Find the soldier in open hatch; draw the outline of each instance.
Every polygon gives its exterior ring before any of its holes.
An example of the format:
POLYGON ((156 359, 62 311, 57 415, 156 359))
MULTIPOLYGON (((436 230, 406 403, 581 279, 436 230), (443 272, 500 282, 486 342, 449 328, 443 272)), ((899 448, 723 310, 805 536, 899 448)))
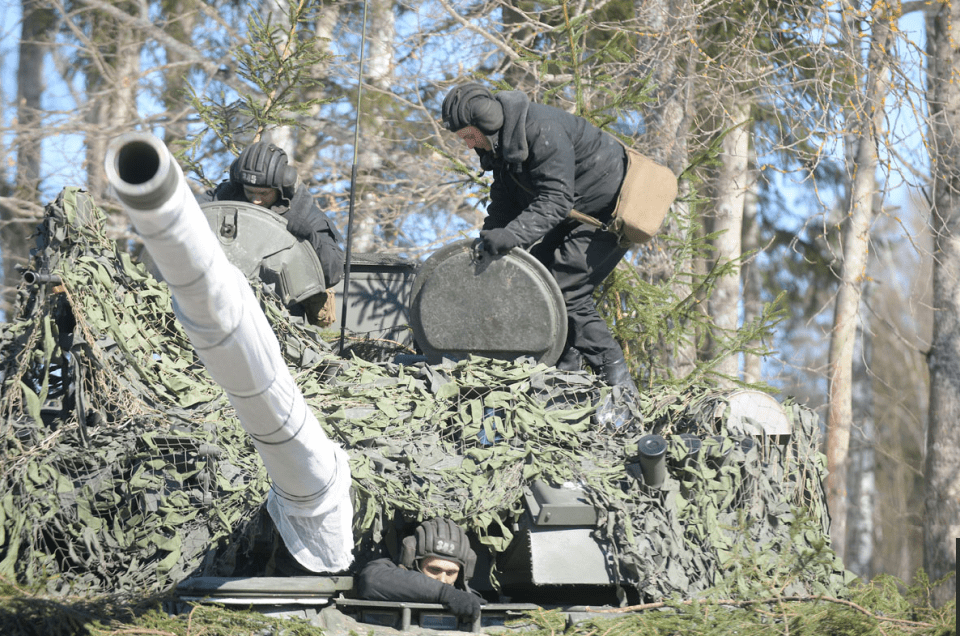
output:
POLYGON ((480 232, 479 246, 492 256, 519 247, 526 249, 552 272, 564 297, 568 318, 568 340, 557 366, 566 370, 579 370, 581 358, 612 385, 633 396, 638 395, 622 351, 599 314, 592 298, 593 291, 613 270, 628 250, 616 234, 567 218, 573 209, 607 223, 613 215, 628 159, 622 144, 584 119, 552 107, 531 102, 521 91, 506 91, 495 94, 479 83, 468 83, 452 88, 442 103, 442 124, 478 153, 481 169, 494 173, 487 216, 480 232))
MULTIPOLYGON (((245 201, 271 210, 283 216, 287 223, 286 228, 294 236, 311 244, 319 258, 327 289, 331 288, 342 279, 345 254, 341 247, 342 237, 326 215, 320 209, 293 167, 289 165, 286 153, 277 146, 263 142, 255 142, 245 148, 230 166, 229 178, 197 199, 202 203, 208 201, 245 201)), ((335 320, 334 294, 328 292, 309 299, 304 303, 308 317, 324 326, 335 320)))
POLYGON ((377 559, 367 564, 358 575, 357 590, 361 597, 370 600, 441 603, 461 619, 472 620, 480 613, 481 598, 469 589, 468 581, 472 577, 477 555, 470 547, 469 540, 464 530, 449 519, 437 518, 422 522, 416 529, 415 534, 404 538, 399 565, 388 558, 377 559))

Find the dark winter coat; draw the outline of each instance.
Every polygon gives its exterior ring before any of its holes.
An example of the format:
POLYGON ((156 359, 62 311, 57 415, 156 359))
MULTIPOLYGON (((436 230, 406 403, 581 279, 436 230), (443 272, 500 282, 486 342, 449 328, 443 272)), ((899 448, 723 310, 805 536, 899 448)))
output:
MULTIPOLYGON (((319 259, 327 288, 333 287, 341 280, 343 273, 344 253, 341 247, 342 237, 330 220, 320 209, 305 186, 299 184, 288 207, 286 199, 281 198, 269 209, 286 217, 291 214, 304 215, 311 229, 309 236, 297 237, 308 241, 313 247, 319 259)), ((213 201, 248 201, 241 185, 228 180, 221 183, 213 190, 207 192, 205 197, 199 197, 200 202, 213 201)))
POLYGON ((479 151, 482 169, 492 171, 494 179, 484 229, 506 227, 520 239, 521 245, 528 246, 564 221, 572 208, 606 223, 612 214, 624 175, 626 158, 623 146, 611 135, 602 131, 584 119, 553 107, 533 103, 520 91, 507 91, 495 95, 503 106, 504 124, 495 140, 497 147, 492 151, 479 151))
POLYGON ((388 558, 382 558, 370 562, 362 569, 357 578, 357 592, 363 599, 383 601, 440 603, 443 590, 449 586, 420 572, 403 568, 388 558))

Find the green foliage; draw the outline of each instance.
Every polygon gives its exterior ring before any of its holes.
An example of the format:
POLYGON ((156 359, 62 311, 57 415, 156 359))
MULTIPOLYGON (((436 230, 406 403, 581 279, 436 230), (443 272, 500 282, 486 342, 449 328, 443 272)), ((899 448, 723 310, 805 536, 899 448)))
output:
MULTIPOLYGON (((907 588, 901 581, 882 576, 870 583, 854 587, 851 600, 812 597, 784 599, 773 584, 755 602, 735 599, 669 601, 617 609, 599 609, 568 614, 560 609, 537 609, 508 622, 506 633, 521 633, 533 636, 634 636, 674 636, 678 634, 708 634, 712 636, 765 636, 769 634, 789 634, 793 636, 949 636, 956 633, 955 602, 936 609, 929 604, 930 585, 922 571, 917 573, 917 585, 907 588)), ((331 635, 331 631, 297 618, 275 618, 255 612, 212 605, 197 605, 173 617, 160 607, 169 598, 148 596, 120 602, 115 598, 62 599, 46 597, 34 590, 24 590, 0 580, 0 633, 11 636, 53 636, 139 634, 259 636, 266 633, 308 636, 331 635)), ((393 629, 362 625, 348 633, 372 636, 397 633, 393 629)))
MULTIPOLYGON (((525 63, 535 63, 544 90, 537 100, 549 104, 565 99, 574 102, 574 112, 599 127, 619 136, 612 127, 626 115, 636 117, 650 101, 654 87, 649 74, 642 76, 631 74, 626 77, 614 74, 615 67, 632 59, 632 44, 622 32, 599 29, 593 21, 598 16, 586 14, 571 18, 567 3, 562 2, 562 20, 545 39, 556 41, 559 51, 552 49, 548 54, 528 53, 521 58, 525 63)), ((504 80, 495 80, 491 83, 500 90, 523 89, 504 80)))
MULTIPOLYGON (((740 353, 767 354, 768 350, 752 343, 771 340, 775 328, 786 316, 782 295, 764 306, 762 313, 732 333, 722 332, 716 327, 705 309, 719 278, 737 273, 742 262, 751 257, 749 253, 734 261, 714 266, 704 274, 683 270, 684 265, 710 253, 713 234, 702 235, 693 223, 677 218, 680 231, 661 235, 649 244, 641 247, 646 263, 655 260, 667 261, 665 279, 650 280, 638 267, 621 266, 596 290, 597 305, 623 349, 640 386, 650 388, 660 385, 689 386, 716 379, 715 369, 719 358, 697 360, 692 370, 682 377, 677 377, 669 353, 691 344, 699 348, 709 339, 719 344, 718 349, 725 355, 736 355, 740 353)), ((724 378, 738 382, 738 378, 724 378)))
POLYGON ((193 170, 203 179, 203 172, 196 157, 210 137, 236 156, 246 144, 259 139, 266 129, 274 127, 304 127, 303 116, 329 100, 316 97, 324 83, 312 70, 326 61, 330 55, 321 49, 323 45, 309 24, 323 8, 322 3, 316 4, 287 0, 284 25, 273 24, 270 14, 266 18, 252 10, 247 20, 247 44, 235 49, 236 74, 248 91, 241 90, 237 98, 229 98, 223 90, 216 96, 198 94, 193 87, 188 87, 188 101, 196 111, 203 125, 202 129, 177 150, 176 156, 186 169, 193 170))
POLYGON ((261 636, 265 634, 283 634, 287 636, 322 636, 325 632, 303 620, 272 617, 250 610, 232 609, 211 605, 200 605, 188 609, 188 613, 172 616, 162 608, 161 603, 172 599, 148 596, 122 602, 111 596, 86 599, 57 599, 31 594, 15 589, 0 598, 0 631, 6 636, 111 636, 118 634, 157 634, 181 636, 261 636))

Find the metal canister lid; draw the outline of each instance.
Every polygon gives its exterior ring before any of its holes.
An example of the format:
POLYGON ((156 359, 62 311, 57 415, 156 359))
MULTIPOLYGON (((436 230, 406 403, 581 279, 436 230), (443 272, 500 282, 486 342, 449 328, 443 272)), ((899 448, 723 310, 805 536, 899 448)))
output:
POLYGON ((509 360, 528 355, 541 363, 552 365, 558 360, 566 341, 567 321, 565 305, 558 285, 548 270, 528 252, 517 249, 496 257, 475 253, 472 240, 467 239, 445 246, 424 262, 413 284, 410 318, 415 340, 430 363, 437 363, 445 356, 460 359, 472 354, 509 360))
POLYGON ((655 434, 649 434, 642 436, 638 442, 638 449, 639 453, 642 458, 657 458, 663 456, 667 448, 666 440, 662 436, 655 434))

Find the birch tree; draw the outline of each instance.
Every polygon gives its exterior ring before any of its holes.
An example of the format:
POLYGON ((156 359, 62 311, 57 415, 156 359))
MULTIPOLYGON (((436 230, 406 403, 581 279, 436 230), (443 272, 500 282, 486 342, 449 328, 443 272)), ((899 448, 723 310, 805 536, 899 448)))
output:
MULTIPOLYGON (((743 265, 741 271, 744 322, 750 322, 760 317, 762 310, 762 284, 759 266, 756 262, 756 257, 761 250, 758 213, 758 175, 756 169, 756 154, 754 149, 750 156, 745 197, 741 244, 742 253, 751 255, 743 265)), ((762 357, 756 352, 762 349, 762 342, 756 340, 750 343, 750 350, 744 354, 743 371, 743 381, 749 384, 761 382, 762 372, 762 357)))
MULTIPOLYGON (((956 572, 956 539, 960 534, 960 423, 960 136, 960 54, 955 43, 960 41, 960 2, 946 2, 931 6, 927 19, 928 47, 928 104, 930 116, 930 141, 932 145, 932 207, 930 220, 934 243, 933 296, 934 313, 932 342, 928 355, 930 378, 930 393, 927 431, 924 500, 925 506, 923 539, 924 567, 933 580, 956 572)), ((937 593, 940 603, 956 597, 956 579, 954 575, 937 593)))
MULTIPOLYGON (((116 135, 133 128, 138 116, 136 101, 137 89, 141 75, 139 60, 143 42, 138 32, 123 20, 116 20, 111 15, 95 10, 73 11, 68 17, 68 23, 74 35, 85 44, 81 57, 85 82, 85 103, 81 105, 87 127, 85 134, 86 157, 84 164, 87 175, 87 190, 98 200, 105 199, 107 186, 103 162, 109 140, 116 135)), ((130 4, 122 9, 127 13, 134 15, 147 8, 130 4)))
MULTIPOLYGON (((827 453, 828 463, 827 494, 832 516, 831 532, 834 548, 843 559, 846 538, 847 492, 847 464, 851 428, 853 424, 852 395, 853 356, 860 309, 861 288, 866 269, 871 224, 875 215, 874 198, 877 194, 876 172, 878 164, 878 148, 882 135, 884 111, 881 106, 887 91, 889 68, 887 53, 892 43, 891 22, 898 18, 885 4, 875 5, 871 19, 870 46, 862 88, 851 92, 852 107, 848 112, 848 120, 852 122, 852 131, 856 136, 856 153, 850 163, 852 174, 848 213, 844 222, 840 283, 835 308, 828 367, 829 393, 827 431, 827 453)), ((845 5, 849 33, 848 40, 855 56, 860 42, 858 10, 855 5, 845 5)))
POLYGON ((0 248, 3 266, 3 301, 0 307, 5 314, 10 310, 11 295, 20 281, 20 273, 17 267, 28 264, 30 243, 28 239, 33 232, 40 213, 39 187, 41 178, 42 144, 45 129, 42 99, 46 84, 45 61, 55 30, 56 18, 53 11, 34 0, 24 0, 21 4, 22 12, 16 82, 16 120, 13 146, 16 150, 16 159, 13 196, 0 203, 0 248))
MULTIPOLYGON (((748 101, 736 98, 728 104, 725 125, 728 131, 723 138, 717 182, 713 230, 719 234, 714 241, 715 257, 718 265, 737 262, 742 254, 742 235, 745 200, 749 187, 748 179, 749 131, 748 122, 749 112, 748 101)), ((740 268, 736 266, 730 274, 720 277, 710 301, 710 313, 716 327, 721 334, 731 334, 737 330, 741 295, 740 284, 740 268)), ((738 355, 715 349, 714 354, 720 358, 715 367, 721 386, 733 387, 740 376, 738 355)))
POLYGON ((382 194, 376 183, 384 165, 397 150, 396 144, 389 141, 403 129, 388 130, 391 106, 382 96, 389 95, 394 82, 395 61, 393 43, 396 38, 396 26, 392 0, 371 0, 367 7, 368 46, 364 81, 367 85, 367 116, 363 120, 365 143, 358 148, 356 159, 360 176, 358 180, 360 197, 354 230, 354 248, 360 252, 375 252, 377 245, 394 243, 396 231, 388 208, 390 199, 382 194), (378 238, 378 231, 387 233, 383 238, 378 238))

